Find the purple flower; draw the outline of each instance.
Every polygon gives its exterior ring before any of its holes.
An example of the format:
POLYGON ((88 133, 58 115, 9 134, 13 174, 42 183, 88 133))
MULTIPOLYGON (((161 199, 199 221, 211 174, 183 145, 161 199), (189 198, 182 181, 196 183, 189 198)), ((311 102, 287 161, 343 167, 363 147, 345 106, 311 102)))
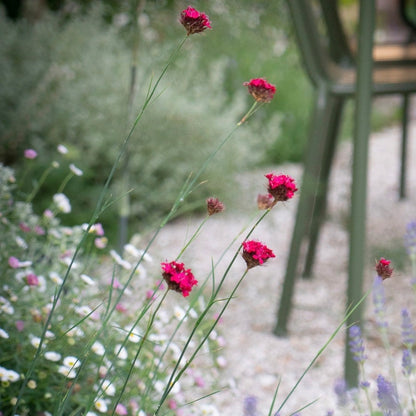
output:
POLYGON ((341 408, 342 407, 346 406, 348 403, 348 389, 346 381, 344 379, 340 379, 336 381, 334 385, 334 391, 337 397, 338 404, 341 408))
POLYGON ((406 250, 409 256, 410 255, 415 255, 416 253, 416 221, 411 221, 411 222, 407 224, 406 231, 404 238, 406 250))
POLYGON ((37 152, 33 149, 26 149, 24 152, 24 157, 28 159, 35 159, 37 156, 37 152))
POLYGON ((412 361, 412 357, 411 352, 409 349, 405 349, 404 351, 403 349, 402 362, 402 371, 405 376, 409 376, 412 372, 413 368, 412 361))
POLYGON ((350 350, 353 355, 353 359, 357 362, 359 363, 364 361, 367 357, 364 353, 364 349, 363 340, 361 334, 360 326, 354 325, 350 327, 349 332, 349 338, 350 338, 349 342, 350 350))
POLYGON ((408 309, 403 309, 402 312, 402 339, 407 348, 411 348, 415 342, 415 331, 412 324, 410 316, 407 310, 408 309))
POLYGON ((377 397, 379 401, 378 405, 383 412, 384 415, 389 416, 401 416, 402 412, 399 401, 396 387, 391 383, 384 378, 383 376, 379 375, 377 379, 377 397))
POLYGON ((257 400, 256 398, 252 396, 249 396, 245 398, 244 403, 244 416, 256 416, 257 414, 256 410, 257 406, 257 400))
POLYGON ((373 285, 373 292, 372 290, 373 298, 374 309, 377 325, 381 328, 386 328, 388 325, 386 320, 385 322, 385 296, 384 287, 382 283, 383 279, 379 276, 376 276, 373 285))

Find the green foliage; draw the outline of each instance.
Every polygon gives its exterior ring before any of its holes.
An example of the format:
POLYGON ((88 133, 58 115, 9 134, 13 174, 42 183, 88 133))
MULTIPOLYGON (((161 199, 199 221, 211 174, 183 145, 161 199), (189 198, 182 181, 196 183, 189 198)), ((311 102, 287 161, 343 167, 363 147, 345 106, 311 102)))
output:
MULTIPOLYGON (((50 203, 49 210, 39 216, 33 213, 33 206, 20 198, 19 181, 12 170, 0 164, 0 210, 1 214, 0 271, 2 277, 0 291, 0 399, 2 415, 12 415, 26 375, 27 386, 19 400, 18 413, 23 416, 36 414, 63 415, 110 413, 119 402, 128 413, 115 412, 119 414, 142 416, 154 412, 173 368, 179 363, 181 369, 189 357, 189 351, 179 360, 182 349, 205 304, 201 289, 195 292, 186 306, 182 307, 177 294, 170 293, 176 298, 161 306, 150 324, 153 309, 163 300, 160 270, 153 267, 151 256, 130 244, 124 247, 123 257, 111 250, 107 256, 96 240, 104 238, 101 226, 96 224, 86 233, 86 226, 65 227, 60 219, 70 208, 70 201, 65 199, 63 205, 56 196, 50 203), (78 255, 71 268, 68 268, 77 249, 78 255)), ((205 342, 205 360, 189 370, 181 379, 181 384, 189 387, 190 396, 182 392, 179 383, 169 396, 170 407, 163 410, 166 415, 176 414, 172 409, 207 393, 205 388, 213 385, 218 369, 214 361, 222 341, 217 332, 212 331, 210 339, 205 342), (201 376, 205 364, 210 369, 201 376)), ((206 317, 201 326, 193 328, 193 342, 199 343, 211 328, 215 318, 206 317)), ((190 405, 188 414, 195 414, 190 405)))

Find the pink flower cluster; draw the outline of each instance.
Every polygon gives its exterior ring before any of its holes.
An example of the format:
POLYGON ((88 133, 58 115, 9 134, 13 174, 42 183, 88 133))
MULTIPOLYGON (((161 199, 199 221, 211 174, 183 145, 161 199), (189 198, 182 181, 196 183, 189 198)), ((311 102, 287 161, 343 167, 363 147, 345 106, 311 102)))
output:
POLYGON ((198 281, 194 277, 190 269, 185 269, 184 263, 179 263, 175 261, 172 261, 168 263, 161 263, 162 269, 162 275, 167 284, 169 289, 176 291, 180 293, 186 298, 192 290, 193 286, 197 285, 198 281))
POLYGON ((211 25, 208 17, 205 13, 201 13, 195 9, 189 6, 184 10, 181 13, 180 19, 180 23, 184 26, 187 31, 188 36, 192 34, 199 33, 211 28, 211 25))
POLYGON ((379 276, 384 280, 391 277, 394 268, 390 267, 391 261, 384 258, 381 258, 376 265, 376 271, 378 276, 379 276))
POLYGON ((269 258, 275 257, 274 252, 265 245, 257 241, 252 240, 246 241, 242 243, 243 248, 243 252, 242 256, 246 262, 248 269, 252 268, 256 266, 264 264, 269 258))
POLYGON ((256 78, 244 83, 243 85, 248 87, 249 92, 257 102, 267 103, 272 100, 276 91, 276 87, 268 82, 262 78, 256 78))
POLYGON ((264 176, 269 180, 268 187, 268 191, 274 198, 276 202, 281 201, 285 201, 292 198, 297 190, 298 190, 295 183, 294 179, 287 175, 275 175, 271 173, 264 176))

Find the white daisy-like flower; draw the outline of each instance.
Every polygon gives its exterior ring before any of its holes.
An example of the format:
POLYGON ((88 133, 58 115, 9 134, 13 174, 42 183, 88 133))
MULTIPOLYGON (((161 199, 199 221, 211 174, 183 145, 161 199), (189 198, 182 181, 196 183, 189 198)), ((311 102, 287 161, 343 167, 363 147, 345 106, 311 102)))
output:
POLYGON ((77 327, 73 327, 75 328, 71 328, 68 332, 67 330, 66 335, 69 337, 79 336, 80 337, 84 336, 84 332, 81 328, 77 327))
POLYGON ((113 384, 108 380, 104 380, 101 385, 102 390, 109 396, 114 396, 116 392, 116 390, 113 384))
POLYGON ((57 149, 59 153, 63 154, 67 154, 68 152, 68 148, 65 146, 61 144, 57 146, 57 149))
POLYGON ((28 247, 28 245, 24 239, 19 236, 16 236, 15 239, 16 243, 19 247, 25 249, 25 251, 28 247))
POLYGON ((126 348, 120 344, 119 344, 115 346, 114 352, 119 359, 123 360, 127 359, 128 355, 128 352, 126 348))
POLYGON ((66 195, 62 193, 58 193, 53 196, 53 201, 59 210, 63 213, 70 213, 71 211, 71 205, 69 200, 66 196, 66 195))
POLYGON ((7 370, 6 381, 13 382, 15 382, 19 380, 20 378, 20 376, 16 371, 12 370, 7 370))
POLYGON ((37 385, 36 381, 32 379, 27 382, 27 387, 31 389, 36 389, 37 385))
POLYGON ((201 415, 202 416, 219 416, 219 412, 217 408, 215 406, 211 405, 201 405, 200 409, 201 415))
POLYGON ((70 164, 69 167, 72 173, 75 173, 73 174, 77 176, 81 176, 83 175, 83 171, 73 164, 70 164))
POLYGON ((81 363, 77 357, 73 356, 68 356, 64 358, 63 363, 66 366, 70 368, 78 368, 81 364, 81 363))
POLYGON ((59 361, 61 358, 61 354, 57 352, 53 351, 46 351, 44 355, 45 358, 50 361, 55 362, 59 361))
POLYGON ((110 250, 109 254, 111 255, 111 256, 115 261, 118 264, 122 267, 127 270, 130 270, 132 267, 132 265, 127 261, 121 258, 121 256, 114 250, 110 250))
POLYGON ((59 365, 58 372, 61 374, 70 379, 72 379, 76 377, 76 372, 74 368, 70 368, 64 365, 61 365, 60 367, 59 365))
POLYGON ((130 342, 137 343, 140 341, 140 336, 136 333, 132 332, 128 335, 128 339, 130 342))
POLYGON ((107 405, 105 400, 101 399, 99 399, 95 401, 94 405, 97 410, 101 413, 106 413, 108 409, 107 405))
POLYGON ((14 313, 14 309, 12 305, 9 302, 2 305, 1 304, 0 311, 1 311, 9 315, 13 315, 14 313))
POLYGON ((100 342, 96 341, 95 341, 91 347, 91 350, 96 354, 100 356, 103 356, 105 353, 105 347, 100 342))
POLYGON ((92 313, 92 309, 88 306, 86 305, 81 306, 75 307, 75 312, 81 316, 85 317, 86 316, 91 314, 92 313))
POLYGON ((137 249, 134 245, 129 243, 124 246, 124 250, 130 255, 138 259, 140 259, 143 255, 143 260, 147 261, 148 262, 152 262, 153 260, 152 256, 147 252, 143 250, 137 249))
POLYGON ((89 276, 85 274, 81 274, 80 277, 86 284, 91 285, 95 285, 95 283, 93 279, 89 276))
POLYGON ((0 337, 6 339, 10 338, 9 337, 9 335, 4 329, 0 328, 0 337))
POLYGON ((55 338, 55 334, 52 331, 48 330, 45 333, 45 337, 49 339, 51 339, 55 338))
POLYGON ((186 313, 184 309, 179 306, 175 305, 174 309, 173 314, 179 321, 183 319, 187 320, 186 319, 186 313))
POLYGON ((0 380, 3 381, 7 381, 7 376, 8 370, 5 368, 1 366, 0 367, 0 380))
POLYGON ((162 393, 164 391, 165 387, 165 383, 160 380, 157 380, 154 384, 154 388, 158 393, 162 393))
POLYGON ((90 412, 87 412, 85 416, 97 416, 97 414, 93 412, 89 411, 90 412))
POLYGON ((216 362, 219 367, 222 368, 226 367, 227 363, 227 361, 225 357, 223 356, 219 356, 218 358, 217 356, 216 362))
POLYGON ((57 272, 52 271, 52 272, 49 273, 49 277, 55 284, 60 285, 63 283, 63 279, 61 278, 57 272))
POLYGON ((39 348, 40 342, 41 342, 41 338, 35 336, 31 336, 30 341, 31 345, 35 348, 39 348))

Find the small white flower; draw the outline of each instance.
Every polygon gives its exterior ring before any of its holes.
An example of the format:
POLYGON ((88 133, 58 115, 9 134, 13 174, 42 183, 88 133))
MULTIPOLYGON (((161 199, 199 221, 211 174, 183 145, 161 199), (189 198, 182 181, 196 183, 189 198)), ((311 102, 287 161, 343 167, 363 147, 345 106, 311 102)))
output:
POLYGON ((87 412, 85 416, 97 416, 97 414, 93 412, 89 411, 90 412, 87 412))
POLYGON ((58 372, 68 378, 72 379, 76 377, 76 371, 72 368, 70 368, 64 365, 60 365, 58 369, 58 372))
POLYGON ((215 406, 211 405, 201 405, 200 411, 202 416, 219 416, 219 412, 215 406))
POLYGON ((94 353, 100 356, 103 356, 105 353, 105 349, 103 345, 100 342, 96 341, 95 341, 92 346, 91 349, 94 353))
POLYGON ((86 284, 91 285, 95 285, 95 283, 93 279, 89 276, 85 274, 81 274, 80 276, 81 278, 86 284))
POLYGON ((6 304, 1 305, 0 310, 1 311, 9 315, 13 315, 14 314, 14 310, 13 306, 9 303, 4 303, 6 304))
POLYGON ((9 337, 9 335, 4 329, 0 328, 0 337, 6 339, 10 338, 9 337))
POLYGON ((31 267, 32 265, 32 261, 23 261, 19 262, 19 267, 22 268, 27 267, 31 267))
POLYGON ((157 380, 154 384, 154 388, 158 393, 162 393, 164 391, 165 387, 165 382, 164 384, 161 380, 157 380))
POLYGON ((28 247, 28 246, 25 240, 19 236, 18 235, 15 239, 16 243, 20 248, 27 249, 28 247))
POLYGON ((36 389, 37 385, 36 381, 34 380, 29 380, 27 383, 27 387, 31 389, 36 389))
POLYGON ((40 342, 41 342, 41 338, 34 336, 32 336, 30 340, 31 345, 35 348, 39 348, 40 342))
POLYGON ((133 267, 132 266, 128 261, 122 259, 120 255, 114 250, 110 250, 110 252, 109 252, 112 257, 116 262, 118 264, 122 267, 127 270, 129 270, 133 267))
POLYGON ((137 249, 134 245, 130 244, 126 244, 123 249, 127 252, 126 253, 138 259, 140 259, 143 255, 143 260, 148 261, 146 262, 151 262, 154 260, 153 259, 150 254, 146 252, 146 254, 144 250, 137 249))
POLYGON ((20 375, 16 372, 13 370, 8 370, 7 373, 6 378, 7 376, 6 381, 13 382, 15 382, 19 380, 20 379, 20 375))
POLYGON ((77 336, 82 337, 84 335, 84 331, 81 328, 77 327, 73 327, 75 328, 71 328, 68 332, 67 330, 66 335, 69 337, 71 337, 77 336))
POLYGON ((52 281, 53 282, 58 285, 61 285, 63 282, 62 278, 60 277, 58 273, 52 271, 52 272, 49 273, 49 276, 52 281))
POLYGON ((74 356, 68 356, 64 358, 63 363, 66 366, 70 368, 78 368, 81 364, 78 358, 74 356))
POLYGON ((72 173, 75 173, 73 174, 77 176, 81 176, 83 175, 83 171, 77 167, 73 164, 70 164, 69 167, 72 173))
POLYGON ((174 315, 179 321, 185 318, 186 314, 185 310, 183 309, 179 306, 175 305, 173 313, 174 315))
POLYGON ((46 359, 50 361, 55 362, 59 361, 61 358, 61 354, 57 353, 59 352, 52 351, 48 351, 47 353, 46 351, 44 355, 46 359))
POLYGON ((8 370, 5 368, 1 366, 0 367, 0 380, 3 381, 7 381, 7 376, 8 370))
POLYGON ((106 403, 105 400, 101 399, 97 399, 99 400, 96 400, 94 405, 97 410, 101 413, 103 413, 107 412, 108 408, 106 403))
POLYGON ((45 334, 45 337, 49 339, 51 339, 55 338, 55 334, 52 332, 53 331, 47 330, 45 334))
POLYGON ((120 344, 116 345, 116 346, 114 350, 115 355, 116 354, 119 359, 123 360, 127 359, 128 355, 127 349, 123 346, 120 344))
POLYGON ((65 146, 61 144, 59 145, 58 145, 57 149, 59 153, 63 154, 67 154, 68 152, 68 148, 65 146))
POLYGON ((104 392, 109 396, 114 396, 116 392, 116 390, 113 384, 108 380, 104 380, 102 383, 101 387, 104 392))
POLYGON ((222 368, 224 368, 227 364, 226 358, 224 356, 220 356, 218 357, 217 357, 216 361, 218 366, 222 368))
POLYGON ((81 316, 85 317, 86 316, 91 314, 92 313, 92 309, 88 306, 86 305, 83 306, 75 307, 75 312, 81 316))
POLYGON ((52 167, 56 169, 59 168, 60 165, 59 162, 55 161, 52 162, 52 167))
POLYGON ((131 332, 128 336, 128 340, 134 343, 138 343, 140 340, 140 336, 137 334, 133 332, 131 332))
POLYGON ((53 200, 55 204, 60 211, 64 213, 70 213, 71 211, 71 205, 69 199, 62 193, 58 193, 53 196, 53 200))

